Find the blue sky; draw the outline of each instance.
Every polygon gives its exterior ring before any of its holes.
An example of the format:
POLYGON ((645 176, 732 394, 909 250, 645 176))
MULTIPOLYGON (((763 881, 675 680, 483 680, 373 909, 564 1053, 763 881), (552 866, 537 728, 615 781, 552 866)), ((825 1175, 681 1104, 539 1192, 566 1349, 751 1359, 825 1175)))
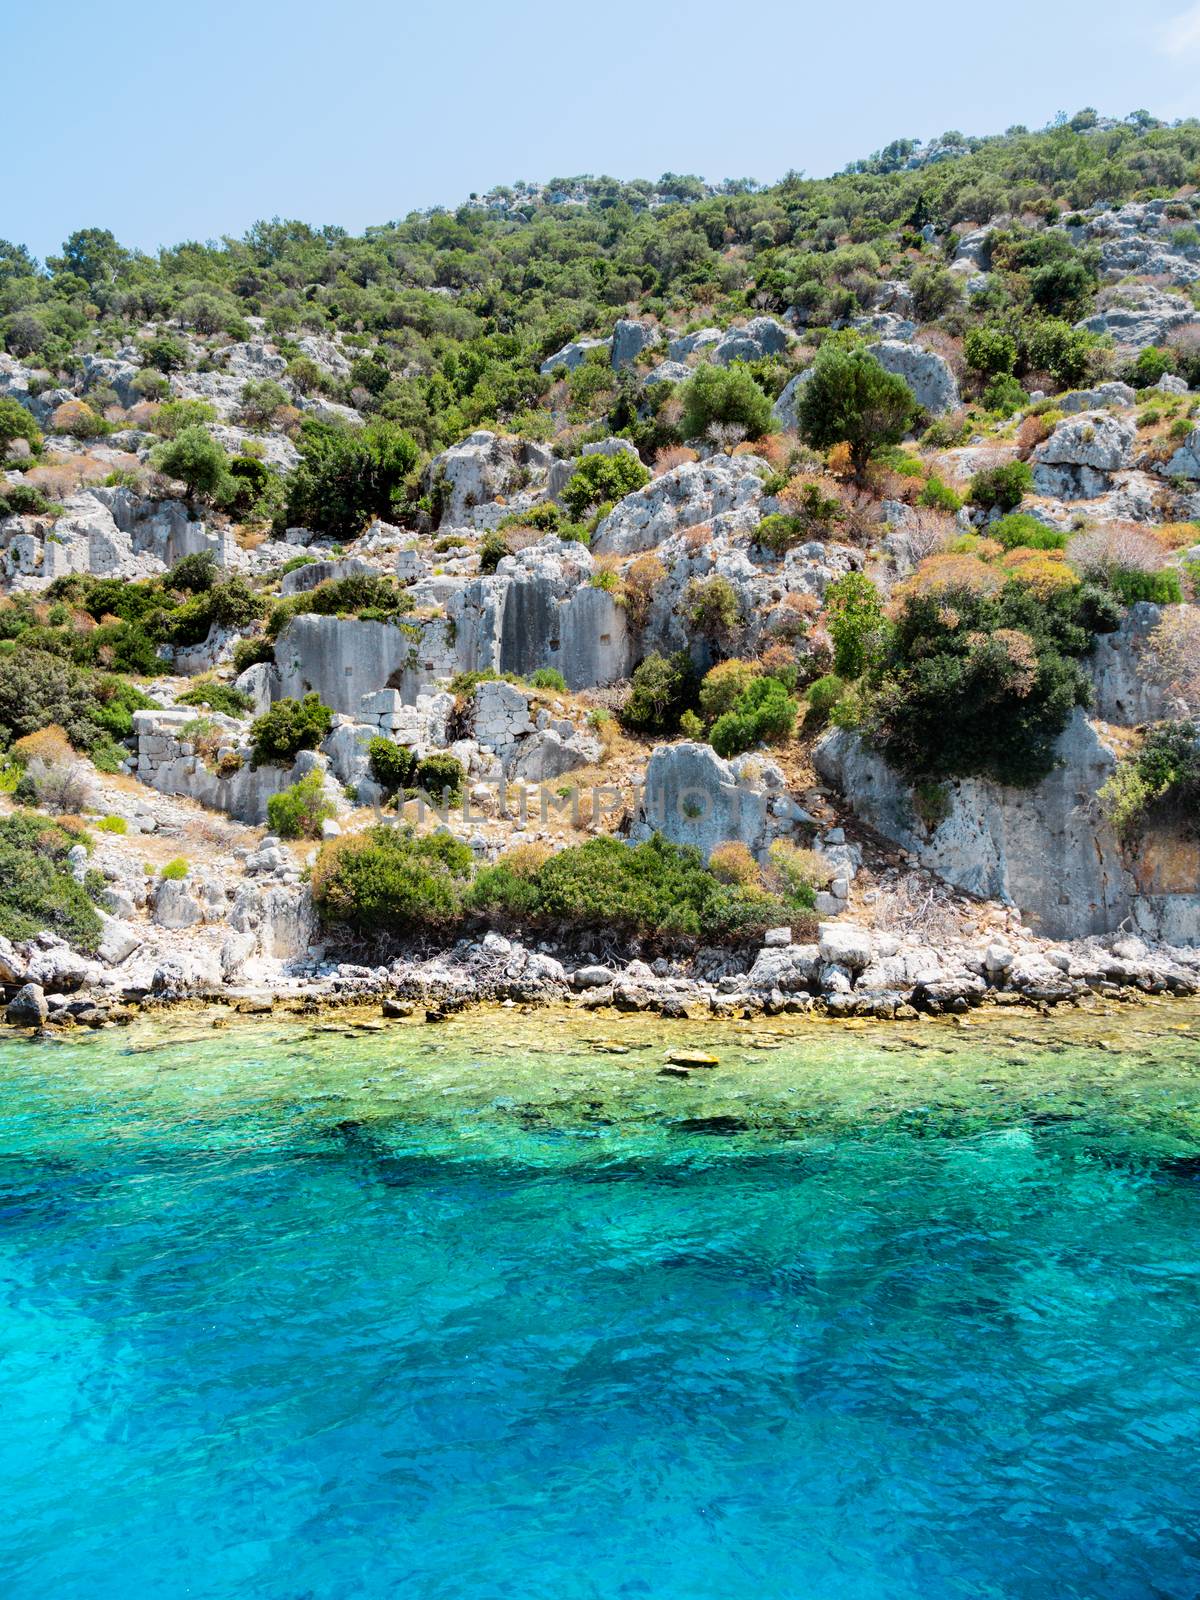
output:
POLYGON ((1200 114, 1200 0, 1055 0, 1008 0, 1001 6, 932 0, 906 9, 872 0, 819 6, 764 0, 752 8, 701 0, 669 6, 618 0, 586 7, 527 0, 446 6, 347 0, 317 7, 308 0, 205 0, 198 7, 130 0, 114 6, 63 0, 53 6, 12 6, 4 24, 5 104, 10 156, 0 194, 0 233, 45 256, 76 226, 106 226, 138 248, 240 233, 258 217, 283 216, 357 229, 502 183, 582 172, 654 178, 666 169, 771 180, 793 167, 819 177, 899 136, 930 138, 949 128, 985 134, 1018 122, 1036 126, 1088 104, 1115 116, 1143 107, 1166 119, 1200 114))

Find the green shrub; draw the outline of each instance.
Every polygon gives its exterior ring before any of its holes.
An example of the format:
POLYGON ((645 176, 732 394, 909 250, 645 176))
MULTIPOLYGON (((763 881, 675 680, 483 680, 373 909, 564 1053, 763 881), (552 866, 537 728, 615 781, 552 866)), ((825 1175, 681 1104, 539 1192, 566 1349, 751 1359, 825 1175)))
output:
POLYGON ((650 480, 650 473, 637 457, 625 451, 610 455, 594 454, 584 456, 562 491, 562 499, 570 515, 577 520, 599 505, 617 501, 645 485, 650 480))
POLYGON ((528 681, 532 687, 548 691, 563 693, 567 691, 566 682, 561 672, 556 668, 538 668, 529 676, 528 681))
POLYGON ((1010 375, 1002 374, 992 378, 983 391, 981 398, 983 406, 991 412, 1007 416, 1022 409, 1028 403, 1028 395, 1019 382, 1010 375))
POLYGON ((1011 513, 986 526, 985 535, 1003 545, 1006 550, 1021 548, 1045 550, 1065 549, 1069 536, 1067 532, 1048 526, 1032 515, 1019 513, 1011 513))
POLYGON ((303 526, 336 538, 354 539, 372 518, 390 519, 402 511, 406 481, 417 467, 420 451, 409 434, 389 421, 375 420, 362 429, 336 426, 305 419, 299 442, 301 459, 290 480, 285 516, 286 525, 303 526))
POLYGON ((779 742, 791 736, 798 710, 797 704, 779 680, 764 675, 753 680, 739 696, 732 709, 719 716, 711 731, 710 741, 718 754, 727 759, 763 742, 779 742))
POLYGON ((89 885, 78 884, 67 863, 68 851, 85 839, 78 830, 31 813, 19 811, 0 819, 0 934, 12 940, 25 940, 45 930, 56 934, 84 953, 95 954, 103 928, 90 889, 96 886, 89 873, 89 885))
POLYGON ((1054 744, 1075 707, 1089 704, 1091 687, 1078 659, 1090 650, 1093 625, 1113 626, 1117 615, 1088 587, 1072 588, 1041 598, 1019 583, 1008 583, 998 595, 980 595, 961 587, 905 598, 891 632, 887 657, 875 671, 866 709, 866 727, 894 767, 919 781, 979 776, 1007 785, 1028 786, 1040 781, 1054 766, 1054 744))
POLYGON ((735 635, 741 623, 741 610, 737 592, 726 577, 715 574, 705 578, 692 578, 685 589, 681 608, 689 623, 701 634, 719 643, 728 643, 735 635))
POLYGON ((705 717, 712 721, 731 710, 756 676, 756 670, 752 663, 734 657, 714 666, 705 674, 699 689, 699 706, 705 717))
POLYGON ((1123 843, 1130 846, 1154 824, 1182 824, 1193 837, 1200 833, 1200 721, 1184 719, 1157 723, 1146 732, 1141 747, 1122 760, 1112 778, 1099 791, 1100 804, 1123 843))
POLYGON ((970 329, 965 335, 963 349, 965 359, 969 367, 989 378, 1013 374, 1016 365, 1018 354, 1016 342, 1007 332, 993 326, 984 326, 970 329))
POLYGON ((299 614, 341 615, 356 616, 364 620, 391 621, 413 610, 414 603, 410 595, 393 580, 373 573, 358 573, 330 580, 280 601, 272 608, 267 625, 267 634, 274 639, 293 617, 299 614))
POLYGON ((1033 487, 1032 471, 1026 462, 1015 460, 1004 464, 979 471, 972 477, 968 497, 971 503, 985 510, 995 508, 1008 512, 1017 509, 1024 495, 1033 487))
POLYGON ((90 755, 111 745, 112 740, 127 738, 132 731, 132 711, 151 707, 154 703, 121 677, 90 671, 47 651, 21 646, 0 658, 0 746, 53 725, 62 726, 74 748, 90 755))
POLYGON ((165 402, 154 415, 153 429, 166 439, 175 439, 184 429, 203 427, 217 419, 216 408, 209 403, 198 399, 179 399, 165 402))
POLYGON ((219 501, 227 488, 229 477, 229 458, 224 448, 202 425, 184 427, 171 439, 155 447, 150 456, 150 466, 167 477, 183 481, 189 494, 202 496, 213 501, 219 501))
POLYGON ((187 859, 183 857, 176 857, 167 862, 161 869, 159 875, 161 879, 169 881, 177 881, 185 879, 188 875, 190 868, 187 859))
POLYGON ((333 712, 322 703, 316 693, 309 693, 301 700, 285 698, 275 702, 267 712, 252 723, 250 733, 253 750, 252 763, 255 767, 263 765, 288 766, 301 751, 317 748, 328 732, 332 721, 333 712))
POLYGON ((274 644, 272 639, 264 635, 239 640, 233 649, 232 662, 234 673, 240 675, 254 665, 274 662, 274 644))
POLYGON ((266 425, 278 410, 290 403, 287 391, 272 379, 252 379, 244 383, 241 394, 241 409, 244 420, 252 427, 261 427, 266 425))
POLYGON ((953 488, 946 484, 935 474, 931 474, 918 496, 918 504, 924 507, 944 511, 954 515, 961 507, 963 499, 953 488))
POLYGON ((322 774, 316 770, 306 774, 293 785, 268 798, 267 807, 268 826, 272 832, 285 839, 320 837, 323 822, 336 815, 336 807, 326 796, 322 774))
POLYGON ((702 438, 714 424, 743 428, 745 437, 755 439, 769 432, 772 424, 770 400, 744 364, 735 362, 726 367, 714 365, 700 367, 680 388, 678 397, 683 407, 680 428, 684 438, 702 438))
POLYGON ((633 673, 630 692, 620 713, 625 726, 634 731, 653 734, 673 731, 677 726, 681 713, 692 705, 696 694, 696 674, 687 652, 680 652, 668 658, 655 653, 644 659, 633 673))
POLYGON ((443 831, 419 837, 411 829, 379 826, 329 842, 322 849, 312 873, 312 894, 323 922, 350 928, 378 939, 381 934, 400 935, 452 925, 460 918, 473 867, 471 848, 443 831))
POLYGON ((498 530, 489 530, 480 542, 479 553, 479 572, 486 575, 495 573, 500 561, 513 552, 505 533, 498 530))
POLYGON ((204 643, 213 627, 242 632, 261 618, 266 607, 263 599, 240 574, 234 574, 213 583, 211 587, 193 595, 174 610, 168 617, 165 630, 168 641, 179 648, 204 643))
POLYGON ((236 717, 249 711, 253 704, 251 697, 231 686, 214 680, 199 682, 176 697, 176 704, 190 706, 206 706, 215 713, 236 717))
POLYGON ((465 774, 465 769, 459 760, 447 752, 431 752, 416 762, 413 772, 412 785, 415 790, 427 796, 436 804, 456 805, 461 801, 465 774))
POLYGON ((98 830, 123 836, 128 830, 127 820, 122 816, 113 814, 102 817, 96 825, 98 830))
POLYGON ((836 674, 843 679, 857 678, 865 671, 869 663, 878 658, 886 638, 886 623, 878 592, 870 579, 861 574, 850 573, 835 581, 826 592, 825 601, 827 626, 834 645, 834 666, 836 674))
POLYGON ((829 720, 835 708, 846 692, 846 685, 843 679, 834 674, 828 674, 815 680, 806 690, 806 724, 815 727, 823 727, 829 720))
POLYGON ((531 873, 518 874, 503 861, 480 871, 470 895, 470 905, 493 921, 508 919, 529 926, 613 933, 621 937, 653 939, 668 945, 706 941, 739 942, 760 937, 764 928, 785 919, 785 908, 777 898, 748 886, 723 882, 706 867, 698 851, 669 843, 657 834, 644 843, 632 846, 609 836, 598 837, 552 855, 531 873))
POLYGON ((0 493, 0 518, 11 516, 56 514, 61 508, 47 498, 37 486, 23 483, 9 483, 0 493))
POLYGON ((39 452, 42 445, 42 435, 31 413, 17 401, 7 398, 0 398, 0 463, 4 459, 13 440, 19 438, 26 440, 33 454, 39 452))
POLYGON ((1162 605, 1180 604, 1184 598, 1179 571, 1169 568, 1153 571, 1117 568, 1108 572, 1106 582, 1126 606, 1145 600, 1162 605))
POLYGON ((827 343, 819 352, 808 381, 800 387, 797 412, 800 435, 817 448, 826 449, 843 442, 849 445, 853 467, 861 477, 874 451, 899 442, 915 423, 919 408, 911 389, 903 379, 885 370, 882 365, 862 348, 845 349, 827 343))
POLYGON ((371 739, 368 749, 371 776, 381 787, 388 796, 411 786, 416 759, 413 750, 381 735, 371 739))

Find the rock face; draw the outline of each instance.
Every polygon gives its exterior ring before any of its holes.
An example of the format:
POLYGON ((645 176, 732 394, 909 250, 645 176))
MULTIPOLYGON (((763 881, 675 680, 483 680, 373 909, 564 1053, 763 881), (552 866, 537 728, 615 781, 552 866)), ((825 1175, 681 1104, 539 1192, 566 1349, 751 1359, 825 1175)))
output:
POLYGON ((714 348, 720 343, 723 335, 719 328, 710 327, 673 338, 668 345, 668 357, 672 363, 683 363, 694 353, 714 348))
POLYGON ((1034 453, 1034 484, 1040 493, 1068 499, 1096 498, 1112 488, 1112 474, 1130 467, 1136 431, 1132 423, 1102 411, 1090 411, 1063 418, 1051 435, 1034 453))
POLYGON ((277 697, 298 698, 311 691, 317 693, 332 710, 356 715, 364 696, 385 687, 398 689, 406 703, 414 703, 418 694, 431 687, 437 677, 451 676, 456 669, 456 655, 444 620, 393 623, 302 613, 293 617, 275 643, 277 697))
POLYGON ((806 815, 787 794, 782 772, 768 759, 748 754, 728 763, 707 744, 690 741, 656 748, 649 761, 631 839, 645 839, 656 831, 675 843, 697 847, 706 859, 720 843, 743 842, 756 854, 762 854, 774 838, 790 834, 806 815))
POLYGON ((894 340, 882 340, 868 347, 869 352, 889 371, 903 378, 909 385, 919 404, 933 415, 956 409, 960 403, 958 385, 953 373, 943 358, 932 352, 910 343, 894 340))
POLYGON ((590 547, 598 554, 629 555, 652 549, 674 534, 729 512, 749 511, 763 498, 762 479, 753 467, 760 464, 755 457, 728 457, 719 455, 702 462, 689 462, 670 470, 620 501, 598 526, 590 547))
POLYGON ((458 669, 466 671, 489 670, 526 675, 542 667, 556 667, 572 689, 609 684, 627 675, 633 664, 632 645, 625 614, 608 591, 591 585, 593 562, 586 547, 551 537, 500 561, 495 575, 474 580, 447 600, 447 610, 455 629, 458 669))
POLYGON ((1179 224, 1166 213, 1167 200, 1147 202, 1130 202, 1118 208, 1101 208, 1081 226, 1067 230, 1078 243, 1089 243, 1098 246, 1101 272, 1108 277, 1144 276, 1156 278, 1182 287, 1200 278, 1200 246, 1175 242, 1179 224))
POLYGON ((616 323, 611 343, 611 365, 618 370, 635 362, 645 349, 657 342, 657 330, 650 324, 622 318, 616 323))
POLYGON ((782 429, 794 432, 798 431, 797 405, 802 387, 811 375, 811 368, 791 378, 772 406, 772 418, 782 429))
POLYGON ((1140 601, 1129 608, 1116 632, 1097 635, 1092 653, 1084 663, 1093 683, 1095 698, 1093 709, 1095 716, 1104 722, 1130 727, 1162 719, 1172 714, 1171 698, 1161 685, 1154 682, 1146 673, 1145 650, 1149 636, 1164 618, 1164 608, 1140 601))
POLYGON ((1180 476, 1200 481, 1200 428, 1194 428, 1167 464, 1167 473, 1171 476, 1180 476))
POLYGON ((1120 382, 1107 382, 1090 389, 1074 391, 1055 397, 1055 407, 1068 415, 1108 406, 1132 406, 1136 401, 1136 392, 1130 385, 1120 382))
POLYGON ((1200 942, 1200 882, 1161 894, 1144 893, 1123 858, 1117 840, 1094 806, 1095 793, 1115 770, 1117 760, 1079 710, 1057 743, 1058 766, 1040 785, 1024 791, 980 780, 964 780, 949 785, 949 815, 931 832, 920 821, 912 788, 854 733, 840 729, 824 737, 813 755, 818 772, 843 793, 858 816, 878 832, 904 847, 947 882, 970 893, 1013 903, 1045 936, 1069 939, 1111 932, 1132 916, 1145 933, 1191 943, 1200 942), (1190 920, 1192 933, 1180 939, 1190 920))
POLYGON ((549 375, 559 369, 566 371, 573 371, 587 359, 589 352, 596 350, 609 350, 612 344, 612 339, 584 339, 569 343, 541 364, 540 373, 549 375))
POLYGON ((459 444, 434 457, 425 471, 425 484, 440 506, 440 524, 449 527, 471 526, 473 510, 510 494, 537 478, 543 479, 553 459, 551 452, 541 445, 480 430, 459 444))
POLYGON ((1106 305, 1099 311, 1076 325, 1081 329, 1099 334, 1111 335, 1119 349, 1131 351, 1166 343, 1169 334, 1189 324, 1200 324, 1200 316, 1186 299, 1149 285, 1131 284, 1105 292, 1106 305))

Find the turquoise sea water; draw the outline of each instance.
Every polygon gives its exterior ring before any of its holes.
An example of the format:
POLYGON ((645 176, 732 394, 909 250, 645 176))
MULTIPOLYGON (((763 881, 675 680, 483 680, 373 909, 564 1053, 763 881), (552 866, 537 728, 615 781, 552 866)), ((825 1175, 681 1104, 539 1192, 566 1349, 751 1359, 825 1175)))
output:
POLYGON ((61 1042, 4 1041, 0 1057, 0 1591, 9 1600, 377 1600, 529 1600, 811 1597, 821 1600, 1175 1599, 1200 1590, 1200 1011, 1165 1007, 1070 1021, 1007 1015, 982 1028, 670 1027, 504 1015, 376 1031, 259 1025, 213 1031, 202 1018, 61 1042), (684 1042, 719 1054, 720 1067, 679 1080, 658 1076, 665 1047, 684 1042))

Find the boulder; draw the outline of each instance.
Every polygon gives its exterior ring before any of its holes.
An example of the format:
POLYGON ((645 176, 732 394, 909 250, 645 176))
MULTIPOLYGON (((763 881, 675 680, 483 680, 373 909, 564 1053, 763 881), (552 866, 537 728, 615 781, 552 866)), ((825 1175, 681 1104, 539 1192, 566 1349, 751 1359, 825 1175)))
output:
POLYGON ((557 370, 572 371, 583 364, 592 350, 609 350, 613 343, 612 339, 583 339, 569 343, 542 363, 540 369, 541 373, 545 375, 553 373, 557 370))
POLYGON ((31 982, 25 984, 16 994, 8 1004, 6 1010, 6 1020, 10 1025, 24 1027, 39 1027, 43 1025, 48 1015, 49 1009, 44 992, 40 985, 31 982))
POLYGON ((673 338, 668 345, 668 358, 671 363, 683 363, 694 353, 715 347, 721 342, 723 335, 719 328, 709 327, 673 338))
MULTIPOLYGON (((753 319, 743 326, 728 329, 713 347, 712 359, 719 364, 728 365, 736 360, 753 361, 784 352, 791 336, 786 328, 774 318, 762 316, 753 319)), ((674 355, 673 345, 670 353, 674 355)))
POLYGON ((1177 476, 1200 481, 1200 426, 1193 429, 1167 463, 1166 471, 1169 476, 1177 476))
POLYGON ((912 390, 918 404, 934 415, 956 409, 960 403, 958 386, 952 370, 942 357, 911 343, 888 339, 868 346, 869 352, 889 371, 903 378, 912 390))
POLYGON ((658 339, 657 329, 653 325, 628 319, 620 319, 615 326, 611 344, 611 363, 613 368, 618 370, 636 361, 645 349, 656 343, 658 339))
POLYGON ((621 500, 598 525, 590 546, 596 554, 630 555, 653 548, 677 533, 729 511, 750 512, 763 497, 762 479, 753 468, 757 458, 716 455, 703 462, 687 462, 667 472, 621 500))
POLYGON ((772 418, 783 430, 794 432, 798 430, 797 406, 802 386, 811 377, 812 369, 809 368, 790 379, 772 407, 772 418))
POLYGON ((655 748, 648 764, 631 835, 632 840, 646 839, 656 830, 675 843, 695 846, 707 860, 718 844, 741 841, 757 854, 764 851, 772 838, 790 830, 787 823, 773 816, 772 807, 777 791, 750 778, 740 781, 738 769, 723 759, 706 743, 687 741, 655 748))
POLYGON ((679 383, 686 381, 692 375, 692 369, 685 364, 677 361, 668 360, 660 363, 642 380, 645 387, 664 382, 679 383))
POLYGON ((1107 412, 1091 411, 1064 418, 1045 442, 1036 448, 1033 458, 1034 488, 1041 494, 1063 499, 1095 499, 1109 492, 1113 485, 1113 474, 1130 467, 1136 431, 1132 423, 1107 412))
POLYGON ((872 951, 872 937, 870 931, 855 924, 838 922, 821 922, 818 927, 818 949, 822 962, 853 972, 866 968, 871 959, 872 951))
POLYGON ((544 479, 553 457, 546 446, 480 429, 460 443, 435 456, 425 470, 423 482, 439 506, 439 524, 454 528, 470 526, 474 510, 524 487, 534 478, 544 479))
POLYGON ((1166 344, 1171 333, 1189 324, 1200 324, 1200 316, 1187 300, 1148 284, 1130 284, 1105 292, 1103 308, 1077 324, 1080 329, 1112 337, 1119 350, 1130 351, 1166 344))
POLYGON ((1072 391, 1055 398, 1054 405, 1067 415, 1109 406, 1131 406, 1136 403, 1136 391, 1126 383, 1115 381, 1101 384, 1091 389, 1072 391))

